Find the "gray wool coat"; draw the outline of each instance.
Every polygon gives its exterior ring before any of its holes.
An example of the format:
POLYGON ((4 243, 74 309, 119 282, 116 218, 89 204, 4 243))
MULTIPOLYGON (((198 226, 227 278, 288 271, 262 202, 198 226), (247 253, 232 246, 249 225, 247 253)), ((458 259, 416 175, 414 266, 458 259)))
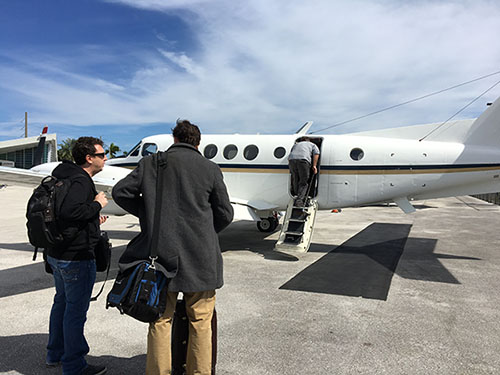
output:
MULTIPOLYGON (((229 225, 233 217, 233 211, 220 168, 214 163, 206 159, 190 144, 178 143, 171 146, 166 152, 166 167, 163 173, 163 197, 159 235, 158 262, 162 271, 173 277, 168 287, 168 291, 198 292, 220 288, 223 284, 223 263, 217 233, 229 225)), ((163 159, 165 152, 144 157, 139 163, 136 169, 114 186, 112 193, 114 201, 125 210, 139 218, 141 230, 140 234, 131 240, 119 261, 120 268, 125 269, 126 265, 138 260, 144 260, 149 258, 153 228, 156 192, 156 164, 159 154, 163 159)))

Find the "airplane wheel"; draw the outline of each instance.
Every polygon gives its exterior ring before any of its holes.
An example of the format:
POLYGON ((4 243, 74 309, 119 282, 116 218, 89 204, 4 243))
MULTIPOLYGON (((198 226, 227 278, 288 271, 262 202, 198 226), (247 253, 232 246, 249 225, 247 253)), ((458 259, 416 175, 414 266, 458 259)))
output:
POLYGON ((279 223, 277 219, 273 217, 268 217, 270 218, 265 218, 260 221, 257 222, 257 228, 262 232, 273 232, 277 227, 279 223))

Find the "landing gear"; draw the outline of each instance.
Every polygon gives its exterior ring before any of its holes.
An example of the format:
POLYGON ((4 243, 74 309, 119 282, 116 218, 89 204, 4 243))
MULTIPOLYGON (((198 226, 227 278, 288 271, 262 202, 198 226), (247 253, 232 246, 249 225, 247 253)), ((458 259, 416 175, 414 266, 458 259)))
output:
POLYGON ((279 225, 279 221, 277 217, 271 216, 271 217, 260 219, 262 220, 257 222, 257 227, 259 231, 269 233, 269 232, 273 232, 277 227, 279 225))

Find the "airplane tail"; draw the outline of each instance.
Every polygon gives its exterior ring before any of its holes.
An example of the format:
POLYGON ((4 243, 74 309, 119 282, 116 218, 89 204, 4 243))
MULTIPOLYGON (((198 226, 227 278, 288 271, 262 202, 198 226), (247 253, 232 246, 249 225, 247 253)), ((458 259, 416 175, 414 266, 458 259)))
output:
POLYGON ((497 98, 494 103, 488 106, 488 107, 474 122, 470 127, 464 136, 463 144, 485 146, 500 148, 500 98, 497 98))
POLYGON ((33 166, 36 166, 42 164, 42 160, 45 148, 45 144, 46 136, 48 129, 46 125, 42 130, 42 134, 40 136, 38 145, 35 151, 33 162, 33 166))

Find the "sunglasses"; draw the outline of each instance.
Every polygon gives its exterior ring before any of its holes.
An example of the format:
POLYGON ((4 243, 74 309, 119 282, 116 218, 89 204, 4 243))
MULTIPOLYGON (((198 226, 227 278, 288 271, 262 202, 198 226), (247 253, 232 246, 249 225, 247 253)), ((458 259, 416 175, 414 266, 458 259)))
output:
POLYGON ((96 156, 102 159, 104 159, 105 155, 105 153, 104 152, 100 153, 96 153, 91 156, 96 156))

